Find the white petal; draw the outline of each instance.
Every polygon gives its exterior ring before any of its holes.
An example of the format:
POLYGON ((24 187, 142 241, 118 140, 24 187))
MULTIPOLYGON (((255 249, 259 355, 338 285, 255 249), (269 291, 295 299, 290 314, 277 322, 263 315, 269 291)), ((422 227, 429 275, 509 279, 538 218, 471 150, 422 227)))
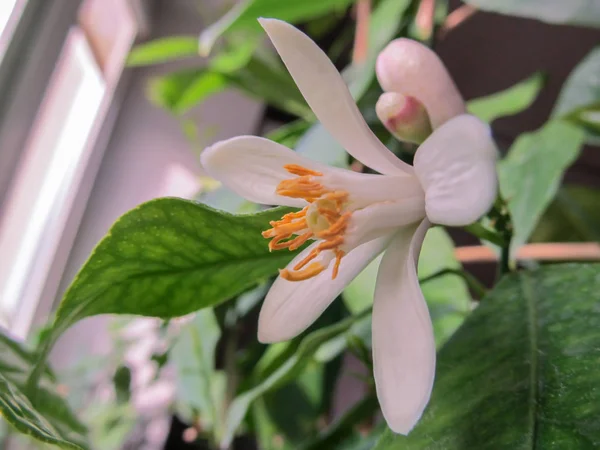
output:
POLYGON ((404 38, 399 38, 389 43, 385 49, 378 56, 376 67, 376 73, 380 84, 385 91, 396 92, 415 97, 425 105, 434 129, 453 117, 465 113, 465 104, 447 70, 437 55, 430 49, 419 42, 404 38))
POLYGON ((378 274, 374 296, 372 336, 374 374, 378 399, 385 419, 389 427, 396 433, 408 434, 420 418, 429 400, 435 375, 436 348, 430 316, 418 282, 416 264, 423 240, 430 223, 425 218, 418 227, 414 226, 403 229, 396 235, 383 257, 378 274))
POLYGON ((341 246, 342 250, 347 251, 356 247, 361 244, 388 234, 393 234, 398 228, 417 223, 420 223, 425 216, 425 205, 423 193, 412 197, 408 197, 392 202, 384 202, 372 204, 363 209, 354 212, 351 217, 346 234, 345 243, 341 246))
POLYGON ((496 162, 497 151, 488 125, 471 115, 462 115, 448 121, 434 132, 417 150, 414 160, 415 171, 425 191, 427 217, 431 222, 452 226, 462 226, 472 223, 488 211, 496 198, 497 188, 496 162))
POLYGON ((412 168, 400 160, 383 145, 368 127, 356 105, 346 85, 335 67, 324 52, 306 35, 294 27, 282 21, 274 19, 258 19, 271 39, 276 49, 307 102, 321 123, 350 154, 367 166, 383 174, 412 173, 412 168))
MULTIPOLYGON (((333 264, 316 277, 304 281, 292 282, 278 277, 268 294, 260 312, 258 328, 258 337, 260 341, 266 343, 282 341, 293 338, 310 326, 342 291, 350 281, 356 277, 374 258, 384 250, 390 240, 391 236, 386 236, 361 245, 348 254, 342 259, 337 277, 333 280, 331 279, 333 264)), ((299 254, 288 266, 290 268, 305 257, 316 244, 315 243, 299 254)))
POLYGON ((378 202, 396 202, 394 201, 416 198, 424 199, 424 192, 419 180, 413 175, 404 175, 400 176, 369 174, 360 173, 342 169, 338 169, 332 170, 330 167, 319 181, 331 191, 340 190, 350 193, 350 209, 364 208, 366 206, 378 202))
POLYGON ((284 146, 264 138, 252 136, 241 136, 219 142, 201 152, 201 162, 206 171, 213 177, 217 179, 230 189, 250 201, 270 205, 280 205, 301 207, 306 205, 305 200, 279 196, 275 192, 277 186, 281 181, 294 177, 282 167, 287 164, 298 164, 309 169, 318 171, 329 170, 327 166, 319 164, 301 156, 284 146))

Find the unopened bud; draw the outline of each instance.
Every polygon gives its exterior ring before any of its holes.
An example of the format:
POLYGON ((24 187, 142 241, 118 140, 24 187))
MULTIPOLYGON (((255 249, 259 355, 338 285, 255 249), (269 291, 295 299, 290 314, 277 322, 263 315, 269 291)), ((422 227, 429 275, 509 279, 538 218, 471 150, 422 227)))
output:
POLYGON ((465 112, 465 104, 460 94, 443 63, 433 51, 424 45, 412 40, 404 38, 399 38, 389 43, 377 58, 376 71, 378 80, 384 91, 400 93, 413 97, 423 104, 429 116, 433 130, 448 120, 465 112))
POLYGON ((376 105, 376 112, 378 117, 388 130, 399 140, 418 144, 422 143, 432 132, 432 128, 430 120, 425 107, 416 98, 398 93, 394 92, 386 92, 381 95, 376 105))

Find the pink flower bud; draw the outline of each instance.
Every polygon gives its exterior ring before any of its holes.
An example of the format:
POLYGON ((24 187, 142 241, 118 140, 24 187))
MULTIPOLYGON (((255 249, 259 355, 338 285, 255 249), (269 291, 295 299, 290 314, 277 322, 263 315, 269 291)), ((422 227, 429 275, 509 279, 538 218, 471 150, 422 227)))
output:
POLYGON ((437 55, 430 49, 424 45, 412 40, 404 38, 399 38, 389 43, 385 49, 378 56, 376 67, 377 78, 384 91, 399 93, 416 98, 426 108, 433 130, 448 120, 465 112, 465 104, 447 70, 437 55))
POLYGON ((378 117, 390 132, 399 140, 418 144, 422 143, 431 133, 432 129, 428 114, 423 104, 413 97, 394 92, 386 92, 380 96, 376 106, 376 112, 378 117))

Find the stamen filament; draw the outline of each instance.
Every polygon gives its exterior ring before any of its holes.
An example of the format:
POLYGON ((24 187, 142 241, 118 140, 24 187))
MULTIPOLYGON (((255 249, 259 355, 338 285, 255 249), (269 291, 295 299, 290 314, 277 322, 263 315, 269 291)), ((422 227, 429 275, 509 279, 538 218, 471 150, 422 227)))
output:
POLYGON ((336 259, 332 273, 332 280, 336 278, 339 272, 339 269, 342 258, 345 254, 346 253, 338 249, 335 252, 336 259))
POLYGON ((289 281, 302 281, 316 276, 325 270, 325 266, 318 262, 313 262, 307 267, 303 270, 299 271, 290 271, 286 269, 280 270, 280 276, 285 279, 289 281))

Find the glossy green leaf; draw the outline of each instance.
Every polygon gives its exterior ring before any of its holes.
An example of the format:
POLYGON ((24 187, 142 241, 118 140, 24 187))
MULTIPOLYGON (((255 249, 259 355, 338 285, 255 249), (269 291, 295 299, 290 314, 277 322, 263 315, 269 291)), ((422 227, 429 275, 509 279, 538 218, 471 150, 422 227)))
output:
POLYGON ((534 19, 557 24, 566 24, 597 27, 600 27, 600 3, 595 0, 465 0, 465 3, 469 4, 481 10, 503 14, 534 19))
MULTIPOLYGON (((77 321, 97 314, 132 314, 164 318, 181 316, 206 307, 213 306, 235 296, 275 273, 292 259, 297 252, 270 252, 260 233, 269 227, 269 221, 279 219, 289 208, 277 208, 253 215, 235 216, 189 201, 173 198, 162 198, 145 203, 125 214, 113 226, 107 235, 98 245, 65 294, 57 312, 53 330, 39 350, 39 357, 42 361, 57 337, 67 328, 77 321), (215 230, 219 230, 219 238, 215 240, 215 230)), ((29 389, 34 389, 40 370, 39 365, 29 377, 29 389)))
POLYGON ((598 207, 600 196, 600 190, 579 186, 567 186, 560 189, 552 203, 545 212, 532 235, 532 242, 581 242, 600 241, 600 211, 598 207))
POLYGON ((136 46, 129 54, 127 61, 127 66, 140 66, 157 64, 198 55, 198 41, 196 37, 190 36, 171 36, 158 39, 136 46))
POLYGON ((543 212, 552 200, 558 189, 564 172, 577 158, 584 140, 584 134, 582 130, 564 121, 551 121, 538 131, 521 135, 512 146, 506 158, 498 165, 500 189, 502 196, 507 202, 513 225, 513 239, 511 243, 511 254, 514 256, 516 250, 528 240, 543 212))
POLYGON ((206 56, 210 53, 213 46, 217 39, 227 33, 242 29, 259 29, 257 19, 261 17, 276 18, 292 23, 309 20, 334 11, 342 11, 355 0, 310 0, 294 1, 268 0, 245 0, 229 10, 223 17, 202 32, 199 40, 201 53, 206 56))
POLYGON ((600 428, 597 421, 600 411, 599 371, 600 363, 600 276, 600 264, 566 264, 546 267, 534 272, 523 271, 504 278, 466 321, 439 354, 436 379, 431 400, 421 421, 407 438, 387 431, 375 450, 417 450, 512 449, 533 450, 592 449, 600 446, 600 428))
MULTIPOLYGON (((80 442, 85 440, 86 428, 80 421, 65 399, 57 394, 56 377, 48 365, 42 365, 43 372, 37 396, 28 399, 37 411, 45 417, 48 421, 63 437, 68 438, 72 437, 75 441, 80 442)), ((36 362, 36 358, 33 352, 20 343, 0 333, 0 373, 5 379, 19 390, 24 392, 27 378, 29 372, 36 362)))
POLYGON ((203 69, 194 69, 173 73, 163 76, 152 78, 149 82, 147 88, 147 93, 148 97, 154 104, 167 110, 177 115, 183 114, 209 97, 224 90, 228 85, 228 81, 223 75, 203 69))
POLYGON ((516 114, 528 108, 534 102, 543 86, 544 82, 544 77, 539 73, 519 82, 507 89, 484 97, 471 100, 467 103, 468 112, 478 117, 482 120, 489 123, 500 117, 508 116, 516 114))
POLYGON ((566 118, 581 126, 588 131, 588 139, 593 143, 600 144, 600 104, 600 84, 598 81, 598 75, 600 72, 600 47, 596 47, 579 63, 571 73, 563 86, 552 114, 555 117, 561 117, 566 118), (596 115, 590 115, 590 111, 596 111, 596 115))
POLYGON ((84 446, 70 440, 64 436, 38 411, 34 408, 28 399, 19 388, 7 380, 4 376, 0 374, 0 415, 19 432, 26 434, 39 441, 57 446, 61 448, 79 450, 85 450, 84 446))
POLYGON ((179 330, 177 340, 170 352, 170 358, 175 368, 177 375, 177 399, 178 411, 183 419, 192 422, 198 415, 205 429, 214 430, 217 435, 222 413, 225 383, 224 374, 217 371, 215 355, 216 348, 221 332, 213 311, 208 308, 197 312, 193 319, 179 330))
MULTIPOLYGON (((421 284, 421 288, 428 305, 433 322, 436 339, 438 346, 444 343, 460 325, 470 311, 471 299, 468 288, 464 280, 451 273, 421 284)), ((456 258, 454 252, 454 244, 444 229, 436 226, 428 231, 422 248, 418 266, 418 274, 421 279, 428 277, 444 269, 460 269, 461 265, 456 258)), ((364 311, 372 305, 377 272, 381 256, 375 260, 353 280, 343 292, 343 298, 349 310, 355 314, 364 311)))
MULTIPOLYGON (((290 353, 288 358, 283 359, 278 357, 287 354, 279 352, 277 356, 264 355, 270 361, 266 363, 259 361, 256 369, 264 374, 259 377, 253 377, 259 382, 236 397, 231 404, 228 412, 224 437, 221 443, 221 447, 228 447, 254 400, 282 386, 294 378, 305 369, 310 362, 314 360, 314 356, 321 346, 347 332, 360 316, 356 316, 315 331, 305 336, 296 350, 290 353)), ((280 348, 288 347, 289 343, 284 343, 280 348)))

